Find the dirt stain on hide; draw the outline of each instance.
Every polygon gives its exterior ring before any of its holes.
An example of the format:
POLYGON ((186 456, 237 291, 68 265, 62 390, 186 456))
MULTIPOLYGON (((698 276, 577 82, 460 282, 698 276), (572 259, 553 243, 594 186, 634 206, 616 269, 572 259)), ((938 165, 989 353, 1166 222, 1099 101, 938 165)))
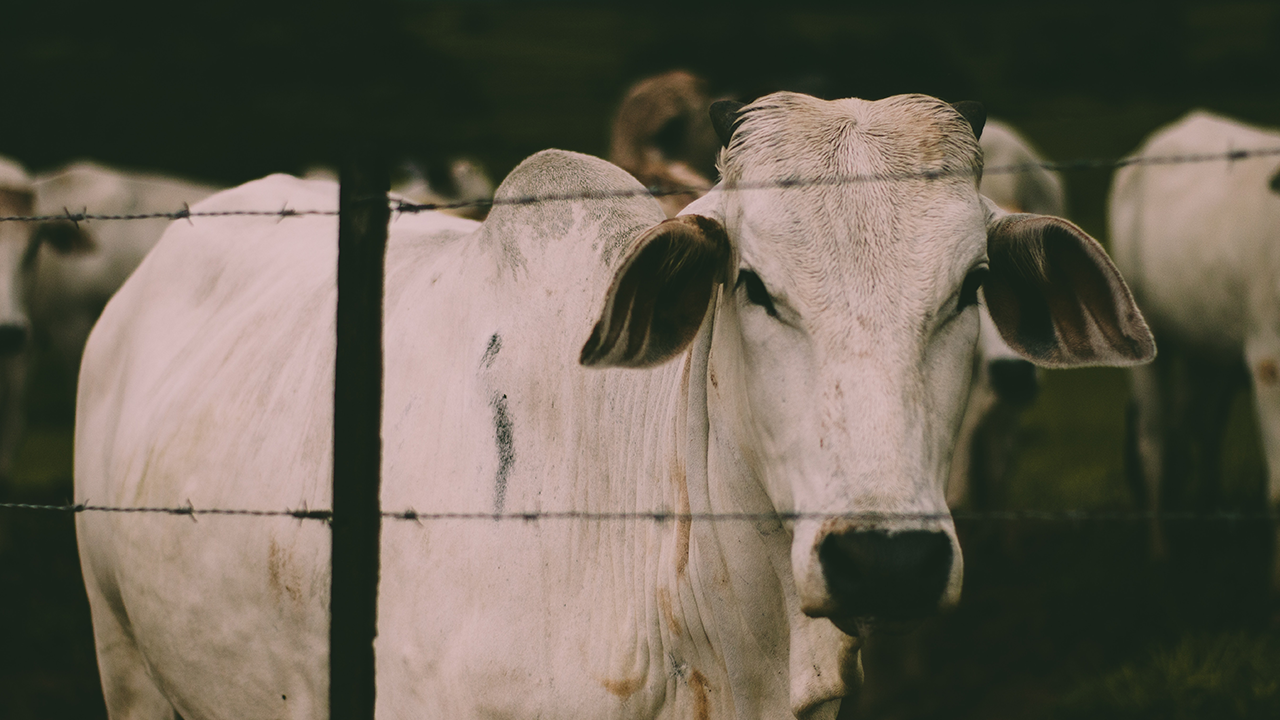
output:
POLYGON ((682 626, 674 611, 674 607, 669 591, 665 588, 659 588, 657 592, 657 598, 660 610, 673 636, 680 636, 683 631, 682 626))
POLYGON ((686 571, 689 558, 691 525, 690 512, 690 504, 686 473, 683 464, 677 461, 673 470, 673 480, 676 486, 677 496, 677 514, 684 516, 676 521, 676 568, 678 577, 683 577, 686 571))
MULTIPOLYGON (((676 493, 677 514, 684 516, 676 521, 676 563, 677 577, 683 577, 686 571, 689 558, 691 525, 690 512, 690 502, 686 469, 679 447, 673 454, 671 474, 676 493)), ((687 407, 689 400, 689 385, 691 364, 686 358, 681 383, 681 394, 687 407)))
POLYGON ((699 670, 695 670, 690 674, 688 685, 693 694, 694 716, 695 720, 709 720, 710 716, 709 685, 704 675, 699 670))
POLYGON ((300 582, 295 570, 290 567, 291 555, 277 544, 274 538, 269 541, 268 559, 269 586, 278 603, 286 596, 296 604, 301 605, 303 600, 300 582))
POLYGON ((1280 378, 1280 366, 1274 358, 1266 358, 1258 363, 1256 370, 1256 374, 1260 385, 1274 385, 1280 378))
POLYGON ((629 697, 639 690, 643 685, 645 679, 643 675, 633 678, 626 678, 618 680, 604 679, 600 680, 601 684, 607 691, 616 696, 624 699, 629 697))

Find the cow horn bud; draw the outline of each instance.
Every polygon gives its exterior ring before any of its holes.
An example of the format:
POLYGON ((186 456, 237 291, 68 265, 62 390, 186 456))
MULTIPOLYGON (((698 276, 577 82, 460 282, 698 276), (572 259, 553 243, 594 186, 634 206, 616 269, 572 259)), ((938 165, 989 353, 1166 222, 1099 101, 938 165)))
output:
POLYGON ((727 147, 740 116, 740 110, 744 107, 744 103, 728 100, 721 100, 711 104, 709 112, 713 127, 723 146, 727 147))
POLYGON ((985 109, 980 102, 972 101, 961 101, 952 103, 952 107, 963 116, 970 125, 976 138, 980 139, 985 122, 987 117, 985 109))

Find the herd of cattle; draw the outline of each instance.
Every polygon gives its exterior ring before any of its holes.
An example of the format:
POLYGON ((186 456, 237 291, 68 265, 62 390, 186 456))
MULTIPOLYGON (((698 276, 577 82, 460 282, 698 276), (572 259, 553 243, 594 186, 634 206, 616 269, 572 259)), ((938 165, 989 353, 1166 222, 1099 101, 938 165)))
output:
MULTIPOLYGON (((875 627, 913 622, 958 600, 964 565, 948 507, 981 506, 1008 469, 1020 414, 1037 396, 1037 366, 1133 365, 1132 455, 1152 510, 1170 506, 1189 441, 1215 459, 1233 388, 1251 381, 1276 504, 1280 499, 1280 257, 1267 235, 1280 226, 1280 159, 1255 155, 1217 163, 1132 165, 1117 172, 1109 206, 1114 265, 1098 243, 1065 219, 1063 184, 1022 137, 972 103, 949 104, 924 96, 826 101, 778 92, 747 105, 711 99, 698 77, 672 72, 635 85, 619 107, 608 161, 559 150, 535 154, 505 177, 486 218, 404 213, 391 222, 387 261, 382 503, 387 509, 496 516, 384 525, 378 645, 379 715, 386 717, 832 717, 861 676, 859 647, 875 627), (643 513, 674 512, 678 517, 501 522, 501 513, 643 513), (594 198, 526 204, 501 201, 536 195, 594 198), (703 523, 689 516, 723 513, 740 519, 703 523), (637 195, 642 183, 676 192, 637 195)), ((282 221, 244 216, 194 221, 0 223, 6 263, 0 271, 1 471, 8 473, 21 428, 23 384, 34 356, 61 365, 77 388, 76 495, 104 505, 281 508, 329 506, 337 221, 309 215, 282 221)), ((327 701, 328 528, 287 519, 81 513, 76 523, 106 702, 112 718, 322 717, 327 701)), ((333 182, 276 175, 228 191, 81 163, 35 179, 6 162, 0 165, 0 214, 122 213, 337 207, 333 182)), ((1151 137, 1138 154, 1157 157, 1280 147, 1280 135, 1198 111, 1151 137)), ((478 168, 463 164, 454 171, 466 199, 491 192, 478 168)))

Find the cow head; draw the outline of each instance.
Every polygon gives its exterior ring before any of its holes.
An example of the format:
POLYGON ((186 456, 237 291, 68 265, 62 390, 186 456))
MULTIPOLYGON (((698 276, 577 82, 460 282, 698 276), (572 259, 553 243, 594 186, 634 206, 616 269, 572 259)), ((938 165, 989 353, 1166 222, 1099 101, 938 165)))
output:
POLYGON ((875 622, 917 619, 959 599, 962 559, 942 490, 968 389, 979 330, 980 288, 1001 337, 1021 356, 1048 367, 1139 364, 1154 356, 1154 342, 1125 284, 1097 243, 1071 223, 1048 216, 1006 213, 979 195, 981 108, 973 104, 957 107, 923 96, 827 101, 779 92, 742 108, 718 104, 711 114, 727 145, 720 155, 721 184, 675 219, 655 227, 636 242, 610 289, 604 312, 581 357, 585 365, 649 366, 675 357, 697 333, 712 299, 716 300, 707 370, 707 402, 712 456, 729 457, 715 466, 736 469, 736 510, 773 510, 788 520, 792 577, 800 609, 809 616, 830 618, 844 632, 856 635, 875 622))
POLYGON ((705 109, 710 101, 703 80, 691 73, 677 70, 647 78, 636 83, 625 94, 612 123, 609 160, 630 173, 646 187, 658 187, 671 190, 690 188, 690 192, 660 195, 657 200, 667 215, 672 217, 712 185, 707 179, 714 168, 712 164, 717 149, 716 136, 705 109))

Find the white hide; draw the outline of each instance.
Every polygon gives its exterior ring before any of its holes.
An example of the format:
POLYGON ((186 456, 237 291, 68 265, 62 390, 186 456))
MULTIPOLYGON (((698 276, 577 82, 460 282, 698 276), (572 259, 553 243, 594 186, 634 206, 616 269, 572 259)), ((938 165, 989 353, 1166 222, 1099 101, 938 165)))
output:
MULTIPOLYGON (((1231 160, 1177 164, 1132 165, 1117 171, 1110 195, 1110 228, 1115 261, 1132 281, 1134 294, 1164 344, 1196 355, 1203 363, 1230 368, 1243 359, 1249 370, 1260 431, 1270 473, 1268 497, 1273 508, 1280 502, 1280 326, 1280 196, 1272 188, 1280 161, 1275 155, 1231 160)), ((1255 127, 1204 111, 1196 111, 1153 134, 1136 153, 1143 158, 1227 153, 1239 150, 1280 149, 1280 131, 1255 127)), ((1156 368, 1141 368, 1134 371, 1134 397, 1138 413, 1138 447, 1149 501, 1154 509, 1162 506, 1167 414, 1178 411, 1171 405, 1174 389, 1165 386, 1156 368)))
MULTIPOLYGON (((29 335, 30 322, 23 295, 30 274, 23 261, 30 241, 31 223, 19 221, 0 221, 0 326, 9 326, 29 335)), ((24 340, 18 347, 8 348, 0 357, 0 488, 8 481, 22 430, 24 416, 22 402, 30 343, 24 340)), ((33 211, 31 179, 19 163, 0 157, 0 216, 29 216, 33 211)))
MULTIPOLYGON (((45 359, 58 365, 70 388, 73 384, 87 337, 104 306, 160 238, 170 221, 165 218, 134 220, 81 220, 78 230, 86 246, 72 251, 61 251, 50 242, 40 243, 26 297, 37 342, 48 351, 45 359)), ((78 162, 36 178, 36 214, 49 215, 84 212, 105 215, 125 215, 177 212, 216 192, 217 188, 159 175, 120 171, 90 162, 78 162)))
MULTIPOLYGON (((626 172, 601 160, 559 151, 540 152, 510 173, 497 197, 624 193, 612 199, 497 205, 483 224, 434 214, 395 216, 387 256, 382 505, 386 509, 438 512, 760 512, 759 521, 458 519, 384 523, 377 642, 379 718, 831 718, 859 676, 858 640, 836 629, 856 624, 834 604, 816 554, 836 531, 869 528, 905 535, 924 527, 953 548, 933 608, 957 600, 962 567, 942 489, 978 332, 976 305, 959 306, 960 285, 987 259, 988 229, 1001 252, 1050 220, 1025 216, 1002 218, 977 194, 978 151, 968 124, 947 104, 920 96, 829 102, 777 93, 752 104, 722 158, 725 183, 662 227, 663 211, 626 172), (618 272, 664 227, 722 227, 733 253, 705 280, 713 299, 691 342, 639 369, 583 368, 579 353, 619 291, 618 272), (905 167, 939 172, 879 186, 732 189, 787 177, 901 173, 905 167), (792 521, 777 513, 925 512, 929 517, 792 521), (776 318, 739 283, 749 268, 768 284, 776 318)), ((285 219, 235 218, 175 224, 108 306, 88 342, 79 389, 76 441, 77 496, 100 504, 278 509, 330 506, 336 221, 330 216, 285 219)), ((329 528, 288 518, 90 514, 77 516, 77 532, 108 708, 112 717, 325 717, 329 528)), ((335 207, 335 185, 273 176, 209 198, 198 209, 335 207)), ((1017 340, 1057 363, 1121 361, 1109 350, 1062 352, 1045 324, 1017 340)), ((1145 329, 1119 283, 1125 335, 1143 347, 1145 329)))

